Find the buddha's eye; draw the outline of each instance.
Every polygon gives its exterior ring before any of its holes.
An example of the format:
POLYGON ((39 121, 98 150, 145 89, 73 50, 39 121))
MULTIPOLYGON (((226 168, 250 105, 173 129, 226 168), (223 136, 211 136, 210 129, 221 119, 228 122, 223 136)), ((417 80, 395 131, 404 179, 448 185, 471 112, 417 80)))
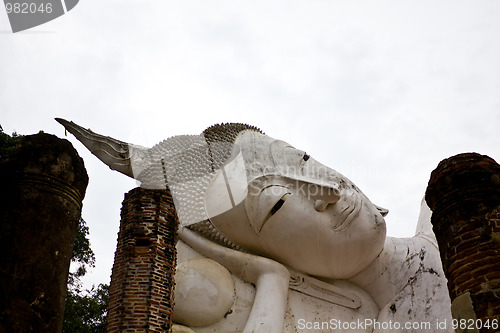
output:
POLYGON ((282 152, 276 152, 276 162, 284 166, 295 166, 300 167, 306 160, 310 159, 310 155, 309 155, 304 151, 289 146, 284 148, 282 152))
POLYGON ((250 223, 253 229, 259 234, 266 222, 280 210, 285 204, 287 196, 291 194, 289 189, 285 186, 281 185, 272 185, 265 188, 257 195, 248 195, 245 201, 245 206, 250 223))
POLYGON ((274 215, 283 205, 285 203, 285 199, 287 195, 286 193, 284 196, 279 199, 277 203, 273 206, 270 212, 270 215, 274 215))

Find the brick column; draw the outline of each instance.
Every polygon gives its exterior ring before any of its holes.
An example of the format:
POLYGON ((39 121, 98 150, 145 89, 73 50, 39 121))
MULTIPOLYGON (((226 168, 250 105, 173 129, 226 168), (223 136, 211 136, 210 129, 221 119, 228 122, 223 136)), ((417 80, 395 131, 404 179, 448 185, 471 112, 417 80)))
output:
POLYGON ((121 222, 110 287, 110 298, 107 327, 108 333, 119 332, 171 332, 172 321, 174 278, 176 259, 176 247, 178 220, 170 191, 135 188, 125 195, 121 213, 121 222))
POLYGON ((7 156, 2 156, 0 167, 0 332, 33 332, 48 333, 61 332, 63 319, 67 280, 74 242, 81 213, 82 203, 88 182, 88 178, 83 161, 69 142, 52 135, 40 133, 23 137, 16 150, 7 156))
MULTIPOLYGON (((444 271, 448 279, 448 287, 452 304, 452 312, 455 319, 479 319, 484 323, 489 319, 490 323, 493 319, 500 320, 500 165, 487 156, 471 153, 465 153, 443 160, 432 173, 426 193, 426 201, 433 212, 431 220, 438 242, 444 271)), ((496 332, 500 329, 484 329, 480 332, 496 332)))

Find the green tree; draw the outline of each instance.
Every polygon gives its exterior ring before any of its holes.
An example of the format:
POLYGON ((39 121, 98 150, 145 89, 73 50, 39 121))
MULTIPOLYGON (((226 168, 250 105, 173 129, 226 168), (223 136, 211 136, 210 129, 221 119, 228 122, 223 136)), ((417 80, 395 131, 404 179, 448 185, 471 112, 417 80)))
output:
POLYGON ((106 331, 107 308, 109 300, 109 286, 105 284, 99 284, 97 287, 93 286, 91 290, 82 290, 81 282, 80 278, 85 275, 87 266, 95 267, 95 257, 94 253, 90 247, 90 243, 88 237, 89 233, 89 229, 84 220, 80 218, 78 230, 73 249, 72 262, 78 265, 75 271, 69 273, 68 286, 66 297, 63 324, 63 333, 98 333, 106 331))
POLYGON ((63 325, 63 333, 72 333, 76 332, 81 333, 95 333, 106 332, 106 321, 107 315, 106 311, 109 299, 109 286, 104 284, 100 284, 97 288, 94 287, 86 293, 78 293, 68 290, 66 298, 63 325))
POLYGON ((23 137, 14 132, 11 136, 5 133, 4 132, 2 127, 0 125, 0 160, 4 159, 14 150, 16 146, 19 142, 21 139, 23 137))
POLYGON ((90 242, 88 238, 89 233, 89 229, 85 221, 81 218, 80 218, 76 236, 75 241, 73 246, 72 259, 71 258, 72 263, 78 264, 78 267, 75 272, 70 272, 68 281, 69 285, 72 289, 79 289, 80 285, 80 281, 79 279, 85 275, 87 271, 87 266, 94 267, 95 265, 95 255, 90 246, 90 242))

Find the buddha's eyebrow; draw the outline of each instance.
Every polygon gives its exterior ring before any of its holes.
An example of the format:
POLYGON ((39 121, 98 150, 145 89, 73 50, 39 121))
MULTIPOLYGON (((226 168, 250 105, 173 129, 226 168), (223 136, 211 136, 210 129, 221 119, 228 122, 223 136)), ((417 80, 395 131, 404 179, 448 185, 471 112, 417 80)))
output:
POLYGON ((288 189, 288 186, 284 184, 269 184, 261 188, 259 193, 261 193, 265 190, 272 187, 279 187, 283 188, 288 189))

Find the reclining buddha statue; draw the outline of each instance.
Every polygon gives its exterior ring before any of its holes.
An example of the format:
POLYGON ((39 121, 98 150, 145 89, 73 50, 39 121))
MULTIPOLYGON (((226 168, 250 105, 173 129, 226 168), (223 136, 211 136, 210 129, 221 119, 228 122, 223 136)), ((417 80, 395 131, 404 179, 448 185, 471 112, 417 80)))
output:
POLYGON ((436 242, 430 222, 431 212, 423 200, 415 237, 402 239, 387 237, 384 217, 389 211, 372 203, 355 184, 338 172, 320 163, 306 153, 285 142, 271 138, 255 127, 242 124, 220 124, 207 128, 201 135, 177 136, 167 139, 151 148, 130 144, 100 135, 62 119, 56 119, 94 154, 111 168, 139 181, 143 187, 161 189, 168 187, 172 194, 179 219, 178 263, 175 278, 174 332, 416 332, 420 331, 451 332, 450 300, 436 242))

